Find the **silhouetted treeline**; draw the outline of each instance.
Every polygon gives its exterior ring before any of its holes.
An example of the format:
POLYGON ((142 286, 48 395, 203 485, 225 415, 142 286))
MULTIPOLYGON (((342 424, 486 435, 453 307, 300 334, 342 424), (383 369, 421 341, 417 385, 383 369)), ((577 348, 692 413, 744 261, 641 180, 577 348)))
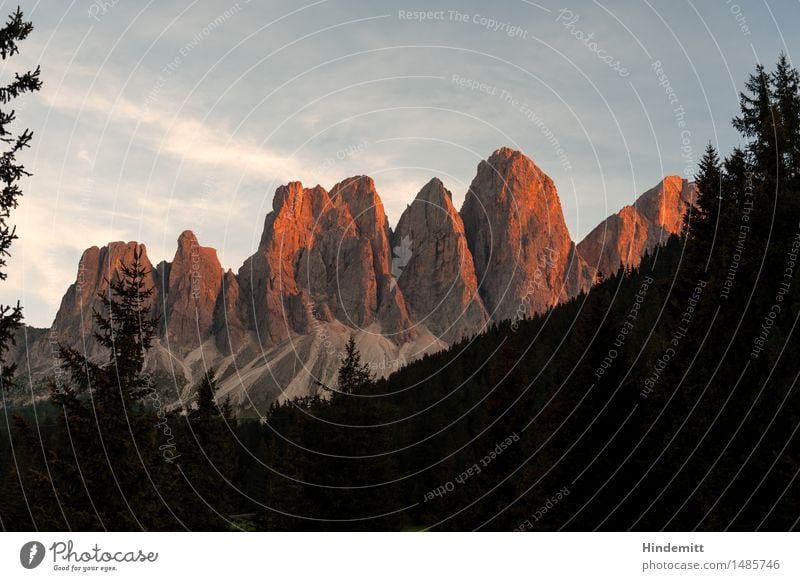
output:
MULTIPOLYGON (((341 530, 346 529, 431 530, 790 530, 798 527, 800 470, 797 319, 800 314, 800 103, 798 74, 782 55, 774 72, 758 67, 747 81, 735 127, 742 133, 743 145, 723 158, 709 145, 696 176, 701 196, 687 214, 684 231, 644 257, 638 268, 623 268, 601 280, 591 291, 530 320, 494 325, 486 333, 419 360, 382 381, 371 381, 351 344, 332 397, 301 399, 272 406, 266 422, 235 422, 226 406, 215 398, 213 373, 203 383, 195 405, 178 414, 137 396, 126 405, 137 412, 130 424, 137 446, 126 440, 125 425, 93 407, 86 387, 71 400, 79 413, 47 403, 20 413, 7 428, 0 453, 4 492, 0 505, 3 528, 16 530, 33 528, 341 530), (102 447, 72 448, 77 433, 92 441, 92 421, 98 421, 118 447, 110 463, 119 484, 103 466, 102 447), (98 471, 82 475, 83 461, 98 471), (103 500, 91 505, 96 490, 103 500)), ((128 362, 133 384, 148 388, 138 360, 128 362)), ((73 383, 87 362, 72 361, 73 383)), ((138 279, 129 272, 121 293, 138 279)), ((113 356, 103 369, 114 369, 113 356)))

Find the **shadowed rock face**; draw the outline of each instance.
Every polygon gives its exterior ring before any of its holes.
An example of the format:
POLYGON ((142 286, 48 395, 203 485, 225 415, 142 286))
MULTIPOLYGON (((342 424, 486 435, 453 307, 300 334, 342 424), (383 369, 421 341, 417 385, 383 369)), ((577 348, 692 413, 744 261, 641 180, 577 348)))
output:
POLYGON ((697 192, 695 184, 677 176, 668 176, 657 185, 640 196, 632 205, 626 206, 596 227, 578 244, 578 252, 590 267, 606 276, 613 274, 619 269, 620 265, 633 267, 638 265, 645 251, 652 251, 657 245, 665 243, 668 236, 681 232, 683 217, 690 203, 694 203, 697 192))
POLYGON ((179 236, 178 245, 174 258, 170 265, 165 287, 164 308, 164 319, 166 339, 171 347, 182 350, 199 346, 213 332, 215 307, 220 294, 223 278, 223 271, 215 249, 201 246, 193 232, 187 230, 179 236))
POLYGON ((235 274, 230 269, 224 274, 220 291, 214 308, 213 327, 212 332, 217 347, 223 354, 230 354, 234 352, 245 343, 246 329, 239 316, 240 288, 235 274))
POLYGON ((364 281, 366 285, 361 292, 352 293, 345 284, 336 285, 348 304, 352 304, 353 308, 347 310, 347 318, 351 318, 361 328, 376 320, 380 323, 383 334, 391 337, 398 343, 408 339, 411 323, 404 298, 395 286, 391 268, 390 228, 383 205, 377 192, 373 180, 367 176, 357 176, 340 182, 331 191, 331 197, 338 209, 350 216, 358 239, 359 256, 363 257, 363 261, 341 261, 337 267, 338 272, 355 274, 355 279, 364 281), (359 302, 355 297, 360 294, 363 300, 359 302))
MULTIPOLYGON (((108 291, 110 279, 119 269, 122 264, 132 264, 137 248, 141 250, 141 263, 149 273, 144 281, 149 287, 158 288, 157 275, 147 255, 146 247, 135 242, 113 242, 101 248, 94 246, 84 252, 79 262, 76 280, 67 290, 61 302, 52 327, 53 338, 82 351, 84 343, 90 354, 94 352, 94 326, 93 313, 95 309, 103 313, 103 307, 97 295, 108 291)), ((157 290, 148 302, 155 312, 160 295, 157 290)))
POLYGON ((483 328, 488 318, 478 291, 472 255, 469 250, 462 220, 452 203, 451 194, 438 179, 434 177, 419 193, 414 201, 401 216, 394 236, 395 250, 395 273, 398 277, 397 283, 404 296, 413 320, 424 324, 435 334, 448 343, 470 336, 483 328))
POLYGON ((460 215, 443 183, 434 177, 408 206, 392 234, 373 180, 366 176, 350 177, 329 191, 292 182, 277 189, 258 247, 237 272, 223 270, 214 249, 202 246, 190 230, 180 235, 173 260, 153 267, 142 244, 117 242, 84 251, 75 282, 67 289, 51 330, 22 329, 17 338, 23 345, 9 354, 35 377, 52 376, 57 362, 52 347, 57 340, 97 356, 92 309, 101 307, 96 295, 108 289, 108 278, 141 247, 148 285, 153 287, 152 312, 161 319, 160 334, 148 356, 148 369, 170 377, 165 397, 188 399, 202 374, 211 366, 219 371, 221 397, 230 397, 242 413, 266 410, 273 400, 315 394, 319 383, 334 384, 341 354, 352 334, 363 357, 377 375, 386 375, 408 362, 481 331, 488 322, 534 315, 589 288, 596 267, 611 272, 621 261, 637 265, 641 254, 680 228, 686 202, 694 199, 694 186, 672 176, 596 228, 576 250, 565 225, 558 195, 551 179, 521 153, 504 147, 480 163, 460 215))
POLYGON ((473 256, 481 295, 490 317, 495 320, 513 319, 538 313, 589 288, 592 278, 588 268, 576 252, 565 223, 558 195, 552 180, 520 152, 502 147, 486 161, 480 163, 461 211, 468 243, 473 256))
POLYGON ((80 260, 76 281, 68 289, 62 301, 54 322, 55 335, 67 344, 81 350, 85 347, 89 354, 95 354, 93 310, 103 308, 97 295, 108 290, 110 277, 119 270, 123 263, 130 265, 133 261, 135 249, 140 248, 142 267, 148 271, 144 283, 154 291, 149 301, 152 315, 161 319, 161 336, 166 346, 177 354, 184 354, 197 347, 214 333, 216 305, 219 299, 223 280, 223 271, 213 248, 201 246, 192 231, 184 231, 178 239, 178 247, 172 262, 162 262, 155 269, 147 255, 146 247, 135 242, 113 242, 101 248, 91 247, 84 252, 80 260))

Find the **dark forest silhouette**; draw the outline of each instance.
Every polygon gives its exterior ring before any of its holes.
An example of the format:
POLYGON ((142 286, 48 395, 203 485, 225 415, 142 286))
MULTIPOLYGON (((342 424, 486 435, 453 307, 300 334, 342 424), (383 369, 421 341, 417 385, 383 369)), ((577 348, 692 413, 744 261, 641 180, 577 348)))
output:
MULTIPOLYGON (((773 72, 758 66, 745 84, 740 115, 733 122, 745 143, 722 159, 709 144, 696 175, 700 196, 686 214, 684 231, 644 257, 640 265, 603 278, 588 292, 529 320, 496 324, 485 333, 416 362, 383 380, 373 379, 351 342, 331 398, 305 398, 273 405, 265 423, 236 421, 228 405, 216 397, 216 379, 210 370, 183 410, 162 403, 143 364, 157 324, 146 306, 145 272, 137 259, 117 273, 95 316, 96 336, 107 357, 91 362, 74 349, 60 349, 64 374, 52 382, 50 400, 10 414, 0 442, 0 523, 4 530, 474 530, 790 530, 798 527, 800 397, 796 389, 800 345, 796 338, 800 293, 797 266, 800 238, 800 78, 782 54, 773 72)), ((12 158, 31 139, 28 131, 14 139, 5 130, 14 114, 0 113, 0 133, 11 150, 0 159, 0 254, 6 255, 14 234, 5 223, 19 193, 15 183, 25 171, 12 158)), ((18 12, 0 32, 0 55, 11 56, 31 28, 18 12)), ((3 105, 21 92, 39 89, 38 68, 0 91, 3 105)), ((0 346, 6 346, 22 314, 13 308, 0 318, 0 346)), ((8 389, 11 369, 3 372, 3 388, 8 389)))

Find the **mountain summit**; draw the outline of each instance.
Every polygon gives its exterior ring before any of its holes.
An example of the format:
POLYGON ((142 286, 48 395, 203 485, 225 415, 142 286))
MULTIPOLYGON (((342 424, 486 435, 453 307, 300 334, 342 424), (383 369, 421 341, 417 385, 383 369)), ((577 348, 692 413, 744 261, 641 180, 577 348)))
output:
POLYGON ((153 289, 152 311, 161 318, 160 335, 148 357, 148 366, 168 400, 186 399, 206 369, 216 367, 220 380, 220 397, 229 396, 242 414, 262 413, 274 400, 316 394, 322 385, 332 385, 348 338, 353 336, 364 359, 376 375, 386 375, 415 359, 482 332, 488 323, 533 316, 590 288, 596 269, 609 274, 619 262, 635 264, 643 251, 651 249, 666 235, 678 231, 685 207, 694 197, 693 185, 671 176, 599 226, 577 247, 569 235, 554 182, 523 153, 503 147, 479 164, 460 213, 453 205, 451 192, 435 177, 420 190, 392 232, 373 179, 355 175, 327 189, 292 182, 277 188, 258 247, 236 272, 224 270, 214 249, 202 246, 192 231, 181 233, 173 260, 152 267, 143 244, 118 242, 84 251, 76 280, 66 291, 50 333, 31 329, 28 348, 14 350, 14 357, 39 379, 56 373, 49 346, 54 334, 60 342, 96 354, 91 313, 114 271, 140 247, 153 289))
POLYGON ((553 181, 522 153, 508 148, 500 148, 489 159, 479 164, 477 174, 470 187, 461 211, 468 243, 474 259, 481 295, 491 318, 497 320, 520 318, 538 313, 589 288, 592 278, 589 269, 577 252, 566 226, 559 198, 553 181))
POLYGON ((452 202, 452 196, 438 178, 433 178, 418 194, 413 203, 403 212, 394 235, 395 243, 400 250, 395 260, 399 263, 398 285, 405 298, 414 320, 426 326, 448 343, 467 337, 481 330, 489 319, 479 293, 473 258, 468 245, 463 222, 452 202))
POLYGON ((658 244, 664 244, 671 234, 677 234, 681 231, 683 219, 689 205, 694 203, 697 193, 695 184, 677 176, 668 176, 657 185, 644 193, 631 205, 626 206, 593 229, 578 245, 578 252, 585 259, 589 266, 607 276, 615 273, 621 266, 637 266, 645 251, 652 251, 658 244))

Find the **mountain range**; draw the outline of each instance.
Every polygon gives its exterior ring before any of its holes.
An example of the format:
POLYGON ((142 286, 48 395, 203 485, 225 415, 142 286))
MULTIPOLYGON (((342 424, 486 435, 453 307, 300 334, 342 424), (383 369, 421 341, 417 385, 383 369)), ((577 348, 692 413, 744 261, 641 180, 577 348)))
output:
POLYGON ((693 183, 672 175, 597 226, 578 245, 569 237, 555 183, 523 153, 502 147, 480 164, 459 212, 444 184, 436 177, 423 187, 392 230, 372 178, 353 176, 327 190, 294 182, 278 187, 257 249, 236 272, 224 269, 213 248, 202 246, 191 230, 180 234, 173 260, 151 264, 144 243, 114 242, 85 250, 79 261, 75 282, 66 290, 51 329, 22 328, 10 355, 42 398, 41 381, 57 372, 56 344, 63 343, 99 357, 100 353, 93 337, 93 309, 99 308, 98 293, 107 289, 110 276, 139 249, 152 287, 151 308, 160 320, 160 334, 146 365, 170 402, 187 401, 204 370, 214 367, 220 379, 220 397, 229 397, 240 415, 262 414, 273 401, 315 394, 335 384, 339 361, 351 334, 364 360, 378 377, 388 374, 411 361, 480 332, 493 322, 532 316, 590 289, 598 273, 611 274, 622 265, 637 265, 642 255, 681 229, 683 215, 697 192, 693 183))

